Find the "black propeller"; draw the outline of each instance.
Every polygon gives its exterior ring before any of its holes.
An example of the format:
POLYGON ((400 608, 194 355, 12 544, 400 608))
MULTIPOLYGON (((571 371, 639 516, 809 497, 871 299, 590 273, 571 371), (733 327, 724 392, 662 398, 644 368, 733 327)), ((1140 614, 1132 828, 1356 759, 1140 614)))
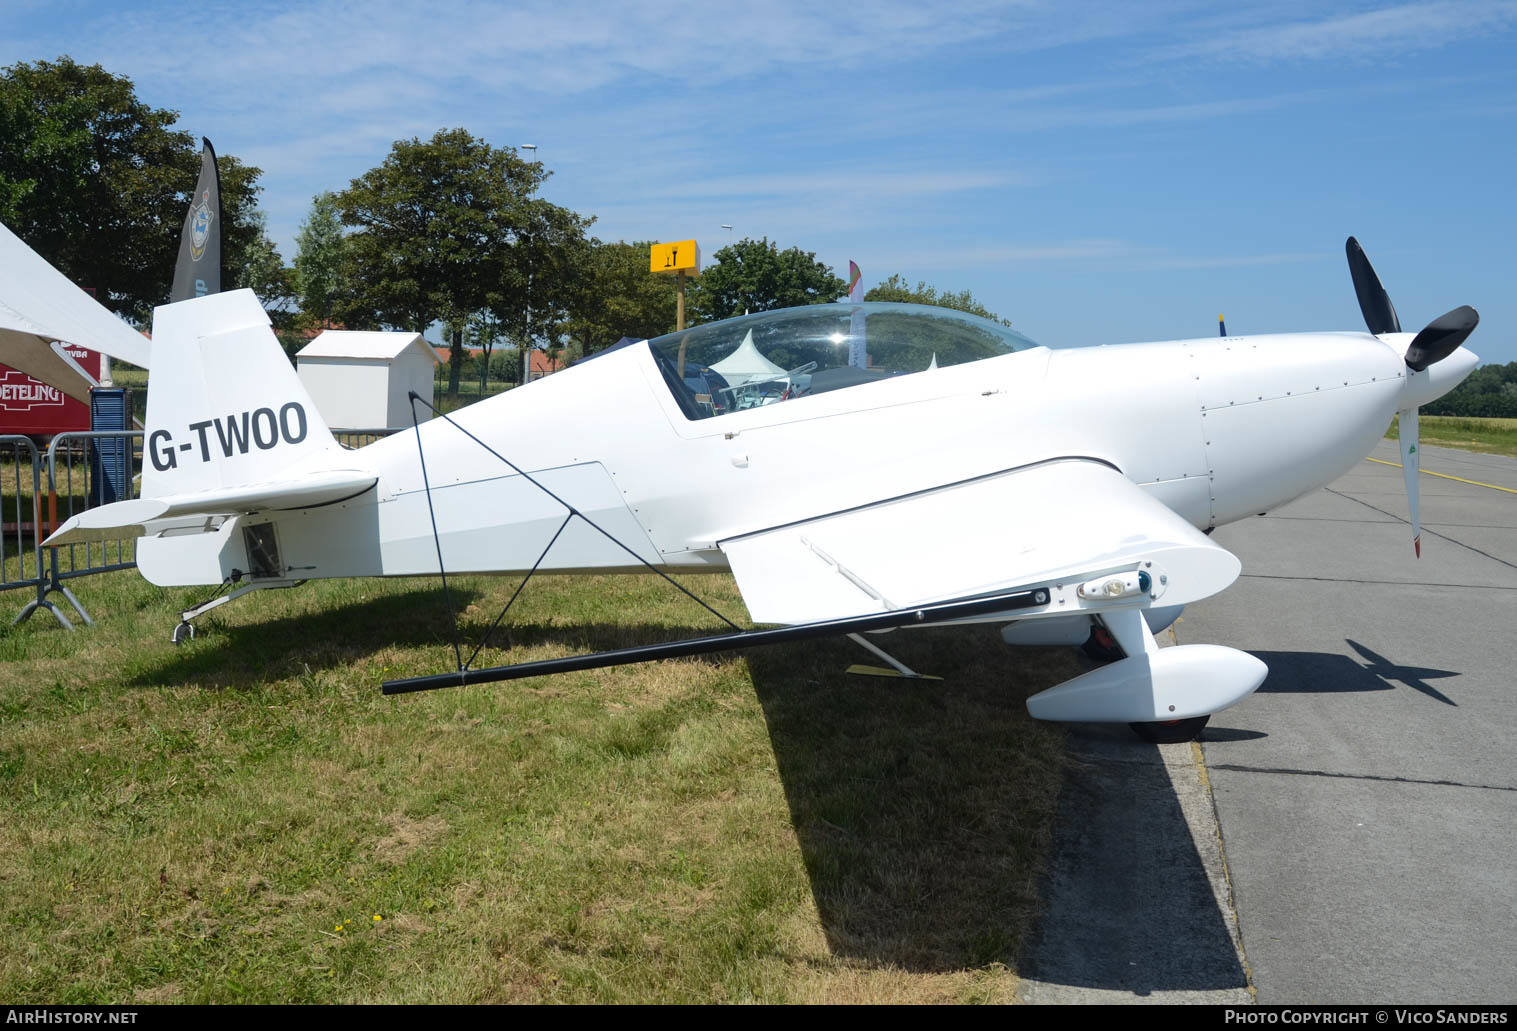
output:
POLYGON ((1429 366, 1447 357, 1464 342, 1478 325, 1479 319, 1478 313, 1470 306, 1464 305, 1450 311, 1434 320, 1418 333, 1405 353, 1405 362, 1412 371, 1421 372, 1429 366))
MULTIPOLYGON (((1478 324, 1479 316, 1471 306, 1461 306, 1435 319, 1416 335, 1403 356, 1411 374, 1421 373, 1430 366, 1450 356, 1469 336, 1478 324)), ((1394 307, 1358 241, 1350 236, 1345 244, 1351 275, 1364 319, 1370 332, 1376 336, 1402 332, 1394 307)), ((1415 553, 1420 559, 1420 499, 1419 476, 1420 465, 1418 408, 1411 406, 1398 411, 1400 445, 1415 553)))
POLYGON ((1347 257, 1353 282, 1364 319, 1370 332, 1375 335, 1402 332, 1393 304, 1356 238, 1350 236, 1346 243, 1347 257))

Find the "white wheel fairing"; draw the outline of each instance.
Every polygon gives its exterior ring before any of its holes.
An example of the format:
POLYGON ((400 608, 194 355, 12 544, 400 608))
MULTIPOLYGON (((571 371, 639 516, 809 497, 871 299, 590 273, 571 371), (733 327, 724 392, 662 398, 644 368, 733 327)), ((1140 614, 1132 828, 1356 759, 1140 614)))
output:
POLYGON ((1261 686, 1269 670, 1259 659, 1238 650, 1215 645, 1197 644, 1164 648, 1154 653, 1127 657, 1030 697, 1026 703, 1029 714, 1038 719, 1077 722, 1150 722, 1188 718, 1213 713, 1235 704, 1261 686))

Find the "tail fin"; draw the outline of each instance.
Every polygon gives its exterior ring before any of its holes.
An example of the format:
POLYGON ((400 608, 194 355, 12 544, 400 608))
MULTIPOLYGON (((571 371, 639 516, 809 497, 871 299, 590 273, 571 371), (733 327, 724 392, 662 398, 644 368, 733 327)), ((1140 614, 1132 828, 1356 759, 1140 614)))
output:
POLYGON ((153 343, 154 364, 149 395, 142 492, 144 499, 203 492, 283 478, 296 464, 308 469, 314 457, 331 452, 335 460, 342 452, 274 336, 266 313, 251 290, 238 290, 162 306, 155 311, 153 343))
POLYGON ((156 310, 141 498, 90 509, 71 518, 43 543, 50 546, 155 533, 147 524, 181 516, 230 516, 266 510, 307 508, 351 497, 373 487, 378 478, 336 442, 273 335, 267 315, 250 289, 182 301, 156 310))

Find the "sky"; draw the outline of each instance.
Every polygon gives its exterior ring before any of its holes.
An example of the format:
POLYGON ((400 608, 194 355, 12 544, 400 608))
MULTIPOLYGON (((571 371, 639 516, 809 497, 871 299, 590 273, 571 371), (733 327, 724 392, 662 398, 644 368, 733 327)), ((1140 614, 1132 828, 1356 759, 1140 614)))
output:
POLYGON ((1483 316, 1468 346, 1486 361, 1516 362, 1517 0, 1430 2, 1001 2, 739 3, 474 2, 5 0, 0 6, 0 65, 68 56, 132 78, 143 102, 180 111, 180 127, 263 169, 261 204, 286 262, 312 199, 381 163, 393 142, 459 126, 497 146, 530 145, 552 173, 543 196, 594 218, 600 240, 697 239, 706 258, 733 239, 760 237, 813 252, 845 278, 852 258, 869 286, 894 274, 974 296, 1037 341, 1068 346, 1215 335, 1219 312, 1233 334, 1363 328, 1343 253, 1346 236, 1359 237, 1410 332, 1466 302, 1483 316))

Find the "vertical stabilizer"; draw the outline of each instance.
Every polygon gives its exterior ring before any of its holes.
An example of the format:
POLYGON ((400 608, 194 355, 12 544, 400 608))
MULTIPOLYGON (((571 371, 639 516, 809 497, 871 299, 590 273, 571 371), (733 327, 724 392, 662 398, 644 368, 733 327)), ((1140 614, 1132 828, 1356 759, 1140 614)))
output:
POLYGON ((145 498, 187 494, 271 481, 293 473, 321 467, 324 454, 340 465, 342 452, 272 332, 269 318, 251 290, 244 289, 162 306, 155 310, 152 369, 147 414, 148 433, 141 494, 145 498))

